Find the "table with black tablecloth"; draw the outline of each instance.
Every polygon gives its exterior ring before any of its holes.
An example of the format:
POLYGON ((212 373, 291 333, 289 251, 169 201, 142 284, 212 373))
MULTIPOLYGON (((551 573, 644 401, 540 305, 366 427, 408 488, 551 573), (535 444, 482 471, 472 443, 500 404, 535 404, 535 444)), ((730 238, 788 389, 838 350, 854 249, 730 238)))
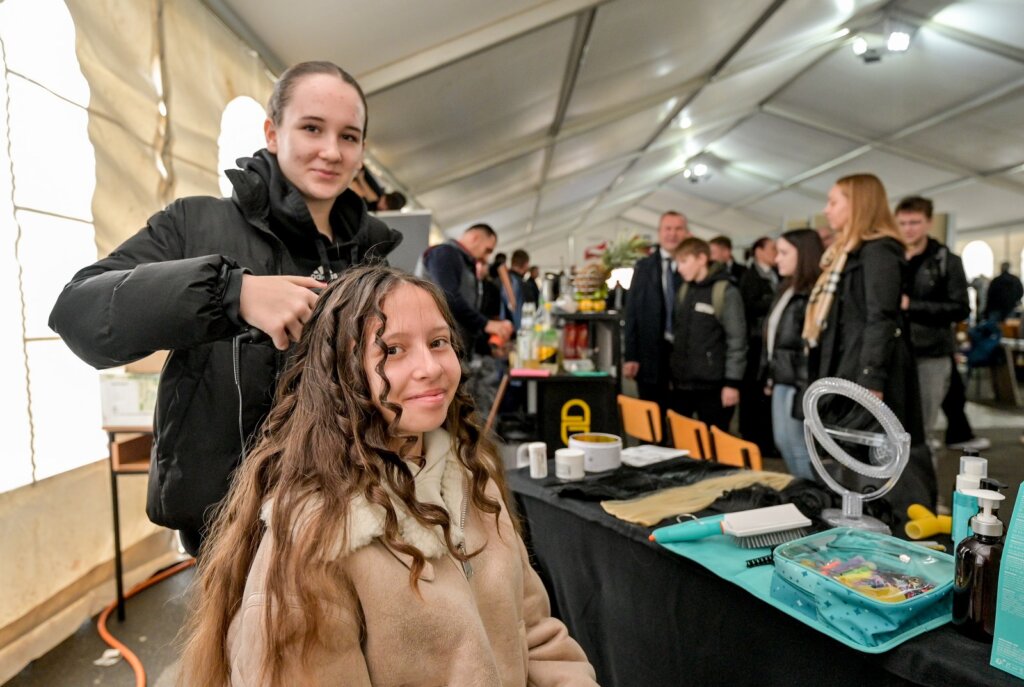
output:
POLYGON ((948 687, 1022 685, 1022 681, 989 666, 990 645, 963 638, 949 625, 912 639, 889 652, 875 655, 859 652, 803 624, 697 564, 646 540, 651 529, 624 522, 606 514, 596 502, 559 497, 552 489, 555 480, 534 481, 525 469, 507 472, 509 487, 517 503, 531 557, 551 596, 553 612, 566 623, 572 636, 582 645, 605 687, 654 687, 684 685, 866 685, 943 685, 948 687))

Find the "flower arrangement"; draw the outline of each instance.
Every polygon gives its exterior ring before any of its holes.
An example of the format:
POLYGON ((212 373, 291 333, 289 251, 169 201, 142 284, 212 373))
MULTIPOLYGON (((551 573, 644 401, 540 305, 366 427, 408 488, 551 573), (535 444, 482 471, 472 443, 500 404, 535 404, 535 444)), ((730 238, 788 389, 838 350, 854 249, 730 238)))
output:
POLYGON ((609 275, 612 269, 624 267, 632 267, 638 259, 645 257, 649 252, 652 245, 649 241, 635 234, 630 236, 621 233, 615 241, 605 241, 584 251, 584 259, 598 258, 601 264, 609 275))
POLYGON ((645 257, 650 252, 651 242, 635 234, 631 236, 621 235, 614 241, 604 241, 584 251, 584 259, 589 261, 577 271, 574 281, 576 296, 581 311, 603 311, 608 292, 607 281, 613 269, 624 267, 632 267, 638 259, 645 257))

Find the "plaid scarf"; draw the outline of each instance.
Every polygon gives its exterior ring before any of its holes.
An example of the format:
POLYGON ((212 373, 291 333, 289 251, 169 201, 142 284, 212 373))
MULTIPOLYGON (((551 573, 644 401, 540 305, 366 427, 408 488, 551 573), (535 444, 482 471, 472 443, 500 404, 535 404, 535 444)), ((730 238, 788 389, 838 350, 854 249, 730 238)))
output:
POLYGON ((810 349, 817 347, 838 287, 839 282, 847 260, 848 251, 842 249, 837 243, 829 248, 824 254, 820 263, 823 270, 811 292, 808 303, 802 335, 810 349))

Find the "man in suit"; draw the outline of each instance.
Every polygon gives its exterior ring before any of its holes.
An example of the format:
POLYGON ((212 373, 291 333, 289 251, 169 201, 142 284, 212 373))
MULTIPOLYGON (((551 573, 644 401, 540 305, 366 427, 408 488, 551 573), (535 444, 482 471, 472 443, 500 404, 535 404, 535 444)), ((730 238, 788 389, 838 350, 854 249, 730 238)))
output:
POLYGON ((669 358, 672 348, 672 313, 676 293, 681 284, 681 278, 675 268, 673 253, 682 241, 690 237, 687 218, 677 211, 667 211, 660 218, 658 232, 659 245, 651 254, 636 262, 627 300, 626 316, 624 377, 636 380, 640 397, 645 400, 655 401, 663 408, 668 408, 670 375, 669 358))
POLYGON ((711 261, 724 264, 730 276, 730 280, 734 285, 738 285, 740 280, 747 268, 743 265, 736 262, 733 257, 733 248, 731 239, 723 235, 712 238, 709 242, 711 254, 711 261))

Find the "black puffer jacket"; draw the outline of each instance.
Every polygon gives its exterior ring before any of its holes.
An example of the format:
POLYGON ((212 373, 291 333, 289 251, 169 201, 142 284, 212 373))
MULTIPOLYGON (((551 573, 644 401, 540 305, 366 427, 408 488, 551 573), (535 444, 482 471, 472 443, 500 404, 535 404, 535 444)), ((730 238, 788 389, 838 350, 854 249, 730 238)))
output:
MULTIPOLYGON (((887 498, 898 514, 905 513, 906 506, 913 503, 934 504, 936 496, 936 479, 929 452, 925 443, 917 369, 907 333, 907 323, 899 307, 906 264, 903 245, 893 238, 880 238, 866 242, 850 253, 817 347, 811 350, 809 369, 812 380, 824 377, 838 377, 853 381, 869 389, 883 392, 883 401, 891 409, 911 438, 911 455, 909 464, 893 492, 887 498)), ((822 420, 828 425, 878 432, 878 424, 869 413, 844 397, 833 395, 824 398, 820 404, 822 420)))
POLYGON ((921 405, 915 382, 909 385, 904 375, 908 365, 913 361, 904 315, 899 308, 906 265, 902 244, 891 238, 880 238, 866 242, 850 253, 838 287, 837 293, 820 336, 819 345, 813 352, 812 370, 815 377, 836 376, 853 381, 872 390, 883 391, 887 402, 893 396, 908 400, 908 405, 921 405))
POLYGON ((724 385, 739 389, 744 371, 747 352, 747 330, 739 290, 729 282, 729 274, 722 264, 713 262, 706 277, 701 281, 688 284, 677 293, 673 322, 674 343, 670 358, 672 378, 676 388, 686 390, 720 388, 724 385), (714 284, 721 281, 727 282, 721 314, 714 311, 714 284))
MULTIPOLYGON (((775 337, 770 360, 767 354, 767 345, 762 353, 762 371, 761 378, 776 384, 782 384, 796 387, 801 390, 805 390, 808 383, 808 373, 806 348, 802 335, 808 299, 807 293, 794 293, 786 305, 780 317, 775 333, 775 337)), ((764 329, 767 337, 767 317, 764 329)))
POLYGON ((913 348, 917 357, 948 357, 956 351, 956 345, 952 325, 966 318, 970 311, 967 289, 967 283, 961 259, 936 240, 928 237, 925 251, 909 260, 910 273, 908 286, 910 331, 913 348))
POLYGON ((368 215, 363 200, 349 190, 336 200, 330 219, 336 238, 332 245, 320 237, 301 195, 281 174, 275 156, 264 150, 238 162, 243 169, 228 172, 235 189, 232 199, 194 197, 179 199, 149 219, 146 226, 105 258, 77 273, 59 296, 48 323, 80 358, 97 369, 118 366, 159 350, 171 350, 161 376, 156 409, 147 514, 157 524, 198 533, 205 529, 208 510, 224 496, 241 453, 239 398, 241 394, 241 435, 251 437, 268 412, 283 357, 270 343, 239 345, 239 383, 236 388, 233 360, 233 337, 246 329, 238 314, 243 270, 256 275, 330 276, 358 261, 387 255, 401 240, 401 235, 368 215))

